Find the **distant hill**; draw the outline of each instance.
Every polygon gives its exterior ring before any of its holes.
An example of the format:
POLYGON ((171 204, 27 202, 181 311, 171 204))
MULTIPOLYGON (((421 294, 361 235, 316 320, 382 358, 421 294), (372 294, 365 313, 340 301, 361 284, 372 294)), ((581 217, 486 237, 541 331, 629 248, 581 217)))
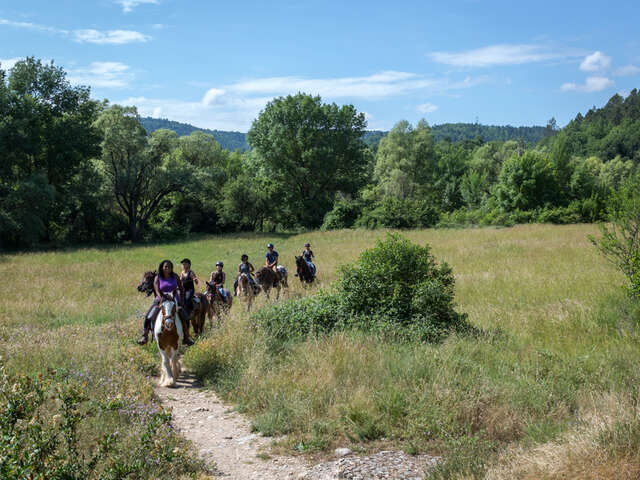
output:
POLYGON ((203 128, 199 128, 189 124, 173 121, 166 119, 160 119, 149 117, 144 117, 140 119, 143 126, 149 133, 159 129, 166 129, 174 131, 180 136, 185 136, 190 134, 195 131, 202 131, 212 135, 216 141, 220 144, 222 148, 232 151, 238 149, 242 151, 250 150, 250 148, 247 142, 245 133, 240 132, 213 130, 203 128))
POLYGON ((487 125, 464 123, 447 123, 431 126, 433 136, 436 142, 448 139, 455 143, 466 140, 471 140, 480 137, 484 142, 497 141, 517 140, 521 138, 526 143, 537 143, 544 137, 545 127, 540 126, 522 127, 487 125))
MULTIPOLYGON (((431 126, 435 141, 440 141, 448 139, 454 143, 466 140, 472 140, 479 137, 486 142, 493 141, 517 140, 522 138, 525 143, 536 143, 544 137, 545 127, 538 126, 526 127, 498 126, 463 123, 448 123, 431 126)), ((246 134, 241 132, 234 132, 199 128, 189 124, 163 119, 158 119, 150 117, 143 117, 140 122, 149 133, 159 129, 167 129, 175 131, 180 136, 188 135, 198 130, 211 134, 222 147, 228 150, 240 150, 245 151, 251 149, 246 140, 246 134)), ((364 142, 375 150, 379 142, 388 132, 382 131, 366 131, 363 137, 364 142)))

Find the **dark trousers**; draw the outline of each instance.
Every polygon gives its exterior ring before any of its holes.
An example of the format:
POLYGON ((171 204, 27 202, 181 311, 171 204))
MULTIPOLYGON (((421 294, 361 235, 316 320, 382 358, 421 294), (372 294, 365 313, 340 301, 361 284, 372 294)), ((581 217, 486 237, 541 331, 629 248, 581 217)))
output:
MULTIPOLYGON (((160 303, 158 300, 154 300, 154 301, 147 312, 144 319, 144 330, 153 330, 154 326, 155 319, 160 311, 160 303)), ((187 331, 189 327, 189 313, 179 303, 177 310, 180 318, 183 324, 184 330, 187 331)), ((188 297, 188 293, 184 295, 188 297)))

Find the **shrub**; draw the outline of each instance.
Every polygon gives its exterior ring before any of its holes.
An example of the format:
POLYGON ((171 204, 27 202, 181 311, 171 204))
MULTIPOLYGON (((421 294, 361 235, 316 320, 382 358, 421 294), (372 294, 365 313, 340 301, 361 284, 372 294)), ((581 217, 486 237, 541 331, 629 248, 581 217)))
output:
POLYGON ((457 313, 454 309, 454 279, 451 269, 446 263, 438 264, 431 254, 428 246, 421 247, 396 234, 389 234, 385 241, 379 241, 374 248, 364 251, 356 264, 341 267, 338 281, 333 291, 319 293, 313 296, 281 303, 259 311, 252 316, 266 331, 274 346, 290 340, 301 340, 310 334, 348 328, 366 331, 377 331, 397 337, 410 337, 435 342, 452 330, 467 330, 466 315, 457 313))
POLYGON ((320 230, 333 230, 338 229, 351 228, 361 213, 363 205, 360 201, 349 201, 345 199, 337 199, 334 204, 332 209, 325 216, 320 230))
POLYGON ((640 175, 636 175, 626 182, 623 187, 611 196, 608 209, 610 225, 602 224, 600 227, 602 236, 598 240, 592 236, 588 237, 606 258, 613 262, 622 271, 629 281, 629 289, 632 295, 637 295, 640 291, 640 175))

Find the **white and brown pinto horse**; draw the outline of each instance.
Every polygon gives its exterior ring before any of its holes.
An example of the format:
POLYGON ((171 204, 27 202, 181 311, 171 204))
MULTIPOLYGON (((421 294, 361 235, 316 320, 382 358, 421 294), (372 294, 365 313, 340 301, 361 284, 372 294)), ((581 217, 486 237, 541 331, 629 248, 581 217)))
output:
POLYGON ((254 297, 254 290, 246 273, 243 273, 239 275, 235 294, 240 300, 245 302, 247 307, 247 312, 249 312, 251 308, 254 297))
POLYGON ((183 339, 183 325, 177 313, 177 305, 173 296, 169 294, 165 294, 161 299, 160 306, 160 310, 156 318, 154 328, 154 334, 161 358, 161 373, 159 385, 165 387, 175 387, 176 381, 181 373, 181 369, 178 354, 178 347, 183 339))

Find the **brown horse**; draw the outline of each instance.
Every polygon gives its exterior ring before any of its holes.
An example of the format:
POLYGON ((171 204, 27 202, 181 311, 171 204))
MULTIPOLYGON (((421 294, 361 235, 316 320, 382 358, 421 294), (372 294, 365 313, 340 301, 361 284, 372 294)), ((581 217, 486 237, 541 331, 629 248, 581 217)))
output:
POLYGON ((247 306, 247 312, 249 312, 251 308, 254 296, 254 290, 252 286, 246 273, 243 273, 239 275, 235 294, 242 300, 244 300, 247 306))
POLYGON ((276 299, 279 299, 281 287, 288 289, 287 276, 287 271, 283 266, 279 265, 277 268, 277 273, 270 268, 265 266, 259 269, 256 273, 256 284, 260 286, 265 293, 266 297, 269 298, 269 293, 272 287, 277 289, 277 294, 276 299))
POLYGON ((206 294, 200 293, 195 293, 192 299, 193 308, 192 313, 192 323, 195 335, 201 335, 204 330, 205 321, 206 317, 209 312, 209 303, 206 294))
POLYGON ((224 315, 228 314, 230 307, 213 283, 206 281, 206 290, 205 295, 209 305, 208 315, 210 322, 214 315, 220 324, 222 321, 224 315))

